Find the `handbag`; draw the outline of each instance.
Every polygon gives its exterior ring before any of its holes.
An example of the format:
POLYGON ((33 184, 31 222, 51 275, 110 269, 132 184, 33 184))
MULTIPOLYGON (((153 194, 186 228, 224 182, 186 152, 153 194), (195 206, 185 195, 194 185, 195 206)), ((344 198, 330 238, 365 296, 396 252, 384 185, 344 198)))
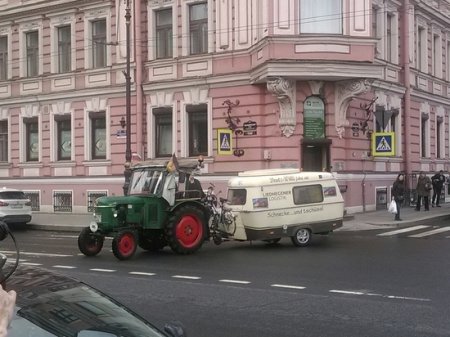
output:
POLYGON ((388 212, 393 214, 397 214, 397 205, 395 201, 396 200, 392 200, 389 205, 388 208, 388 212))

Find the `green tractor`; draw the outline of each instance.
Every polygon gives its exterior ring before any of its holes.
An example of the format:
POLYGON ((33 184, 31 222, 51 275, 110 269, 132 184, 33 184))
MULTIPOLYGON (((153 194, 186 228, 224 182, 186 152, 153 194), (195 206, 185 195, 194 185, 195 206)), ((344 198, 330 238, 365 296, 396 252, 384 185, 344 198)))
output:
POLYGON ((163 249, 167 245, 177 254, 189 254, 198 250, 209 236, 208 222, 210 215, 208 207, 203 200, 201 191, 177 191, 177 179, 181 186, 187 175, 195 173, 199 168, 199 161, 184 161, 180 160, 177 164, 177 170, 173 173, 167 164, 145 162, 135 165, 131 169, 131 175, 128 190, 128 195, 122 196, 101 197, 95 200, 94 220, 89 227, 83 228, 78 238, 79 249, 85 256, 95 256, 101 251, 106 236, 112 237, 112 252, 120 260, 126 260, 133 256, 138 246, 145 250, 156 251, 163 249))

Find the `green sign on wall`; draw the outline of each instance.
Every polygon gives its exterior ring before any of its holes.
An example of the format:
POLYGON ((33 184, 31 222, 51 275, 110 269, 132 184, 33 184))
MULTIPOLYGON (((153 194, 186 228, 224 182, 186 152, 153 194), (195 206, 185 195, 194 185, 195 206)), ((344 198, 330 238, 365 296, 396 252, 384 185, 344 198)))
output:
POLYGON ((321 139, 325 138, 325 133, 324 110, 324 104, 322 99, 318 97, 313 96, 306 99, 304 103, 304 138, 315 139, 321 139))

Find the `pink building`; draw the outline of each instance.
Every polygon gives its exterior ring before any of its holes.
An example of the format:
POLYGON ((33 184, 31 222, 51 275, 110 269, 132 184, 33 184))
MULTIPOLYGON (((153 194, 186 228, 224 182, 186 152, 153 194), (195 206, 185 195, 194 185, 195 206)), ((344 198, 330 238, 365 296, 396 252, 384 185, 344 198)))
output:
MULTIPOLYGON (((180 158, 202 155, 206 158, 202 182, 213 181, 225 192, 227 178, 242 170, 287 167, 334 172, 344 192, 347 212, 351 213, 385 207, 393 181, 400 170, 408 173, 408 185, 414 190, 416 173, 449 170, 450 142, 450 0, 228 0, 129 0, 131 9, 131 148, 135 158, 167 161, 173 152, 180 158)), ((0 0, 0 185, 24 189, 31 196, 36 212, 89 212, 92 201, 99 195, 122 194, 126 141, 126 112, 125 76, 127 53, 126 22, 127 0, 104 0, 0 0)))

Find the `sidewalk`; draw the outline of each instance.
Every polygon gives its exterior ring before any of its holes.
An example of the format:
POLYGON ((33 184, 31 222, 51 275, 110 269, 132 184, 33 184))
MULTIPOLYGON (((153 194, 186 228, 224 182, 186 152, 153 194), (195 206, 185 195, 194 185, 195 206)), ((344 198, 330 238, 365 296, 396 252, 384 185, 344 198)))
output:
MULTIPOLYGON (((394 227, 405 227, 422 224, 430 224, 437 225, 450 224, 450 203, 443 203, 441 208, 434 207, 430 207, 430 211, 415 211, 413 207, 403 207, 401 210, 401 217, 404 221, 394 221, 394 215, 385 210, 372 211, 363 213, 350 214, 344 218, 344 223, 342 228, 337 231, 356 231, 394 227)), ((82 214, 66 213, 45 213, 35 212, 31 221, 27 226, 32 229, 79 232, 83 227, 87 227, 93 219, 93 215, 89 213, 82 214)))

